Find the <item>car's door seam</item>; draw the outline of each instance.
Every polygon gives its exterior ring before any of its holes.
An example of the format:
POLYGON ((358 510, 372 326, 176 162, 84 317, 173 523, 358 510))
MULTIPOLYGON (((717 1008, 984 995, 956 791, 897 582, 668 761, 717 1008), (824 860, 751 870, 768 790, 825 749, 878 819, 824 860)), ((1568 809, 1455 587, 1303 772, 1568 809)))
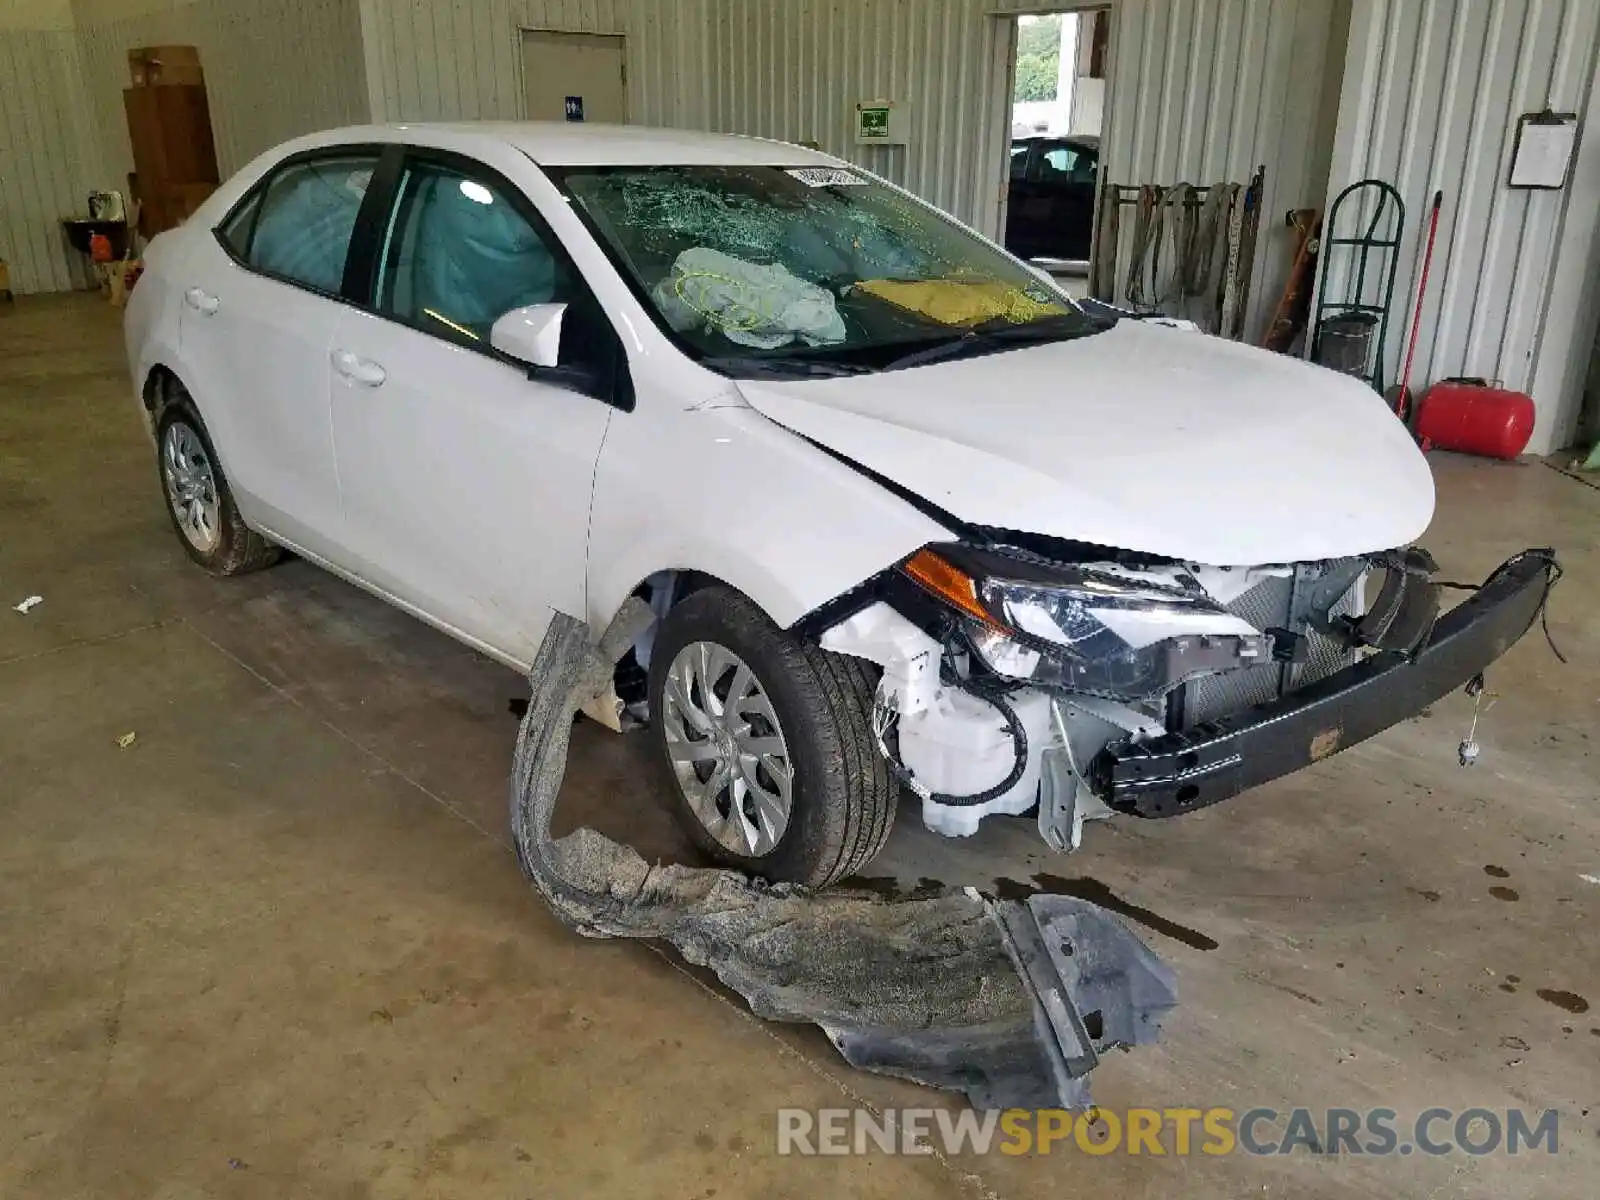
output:
POLYGON ((618 410, 614 407, 609 407, 604 428, 592 463, 590 496, 586 516, 585 549, 583 579, 583 611, 586 615, 589 610, 590 580, 592 569, 593 545, 593 520, 598 488, 599 469, 609 436, 610 425, 616 418, 618 410))

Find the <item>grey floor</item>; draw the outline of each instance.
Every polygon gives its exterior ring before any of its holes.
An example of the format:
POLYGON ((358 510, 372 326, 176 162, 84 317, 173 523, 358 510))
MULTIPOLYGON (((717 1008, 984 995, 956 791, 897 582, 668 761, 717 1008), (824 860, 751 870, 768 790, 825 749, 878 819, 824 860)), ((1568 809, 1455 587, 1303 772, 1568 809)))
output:
MULTIPOLYGON (((1562 1149, 1554 1158, 1191 1158, 781 1159, 773 1153, 776 1108, 947 1103, 928 1092, 848 1071, 815 1032, 762 1026, 716 988, 649 947, 580 941, 549 916, 521 880, 503 829, 517 677, 302 562, 222 583, 190 567, 168 526, 124 371, 116 313, 91 296, 0 304, 0 1196, 30 1197, 387 1197, 959 1195, 1019 1197, 1529 1197, 1594 1195, 1600 1160, 1600 1010, 1600 955, 1600 846, 1600 493, 1538 464, 1499 465, 1435 455, 1440 511, 1427 540, 1451 576, 1480 576, 1518 547, 1555 542, 1569 567, 1549 620, 1568 667, 1531 635, 1491 675, 1480 767, 1455 765, 1471 706, 1458 695, 1382 737, 1254 794, 1178 821, 1096 825, 1076 856, 1048 854, 1025 821, 993 822, 965 843, 928 835, 908 804, 869 885, 885 890, 932 881, 1002 890, 1102 888, 1147 911, 1140 933, 1175 967, 1183 1000, 1161 1046, 1111 1058, 1094 1080, 1103 1106, 1558 1108, 1562 1149), (10 606, 36 592, 45 602, 25 617, 10 606)), ((562 823, 592 822, 663 856, 682 852, 638 740, 579 728, 562 823)))

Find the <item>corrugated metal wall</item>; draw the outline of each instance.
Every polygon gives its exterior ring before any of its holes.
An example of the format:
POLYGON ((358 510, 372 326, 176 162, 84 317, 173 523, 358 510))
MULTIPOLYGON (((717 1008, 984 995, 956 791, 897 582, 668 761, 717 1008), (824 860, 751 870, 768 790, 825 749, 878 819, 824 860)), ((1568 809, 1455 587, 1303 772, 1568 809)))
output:
POLYGON ((378 119, 516 118, 522 115, 518 28, 626 34, 630 121, 815 141, 824 148, 878 171, 961 216, 972 217, 977 207, 972 166, 985 94, 989 24, 975 0, 498 0, 467 6, 415 5, 404 0, 364 0, 363 17, 379 63, 372 107, 378 119), (856 147, 851 139, 854 101, 882 95, 908 104, 913 133, 909 147, 856 147))
POLYGON ((992 230, 1010 114, 994 109, 997 24, 979 0, 719 0, 714 9, 710 64, 714 78, 711 112, 714 128, 796 141, 815 140, 821 147, 885 176, 960 218, 992 230), (906 146, 857 146, 853 139, 855 102, 886 97, 904 106, 909 140, 906 146))
MULTIPOLYGON (((630 120, 818 142, 822 148, 875 170, 988 233, 995 230, 1010 111, 1004 88, 1011 34, 1000 14, 1053 7, 1028 0, 492 0, 470 5, 414 4, 407 0, 363 0, 374 115, 380 119, 519 116, 522 112, 516 27, 627 34, 630 120), (910 139, 905 147, 857 146, 853 140, 853 104, 881 96, 905 105, 910 139)), ((1328 156, 1314 135, 1335 0, 1119 0, 1105 169, 1121 183, 1246 181, 1257 164, 1268 164, 1266 214, 1320 201, 1328 156)), ((1261 327, 1289 268, 1287 235, 1269 219, 1258 242, 1252 329, 1261 327)))
POLYGON ((59 220, 85 211, 88 182, 88 136, 82 108, 77 44, 70 29, 0 29, 0 258, 8 262, 11 290, 21 294, 89 286, 92 277, 82 256, 66 245, 59 220))
POLYGON ((1343 9, 1335 0, 1121 0, 1115 25, 1102 172, 1120 184, 1248 182, 1258 165, 1267 167, 1245 336, 1254 340, 1264 331, 1289 273, 1292 242, 1282 216, 1292 208, 1321 205, 1332 149, 1319 134, 1319 115, 1326 97, 1330 109, 1337 92, 1343 9))
MULTIPOLYGON (((1485 376, 1522 390, 1532 385, 1557 259, 1557 244, 1567 212, 1591 225, 1598 219, 1594 198, 1573 187, 1556 192, 1506 188, 1519 114, 1551 108, 1583 114, 1596 75, 1600 4, 1586 0, 1357 0, 1335 154, 1335 186, 1372 175, 1396 183, 1408 208, 1388 354, 1390 379, 1398 375, 1432 193, 1442 188, 1445 198, 1412 384, 1457 375, 1485 376)), ((1560 397, 1535 397, 1541 401, 1535 449, 1551 449, 1561 436, 1553 424, 1560 397)))
POLYGON ((80 22, 78 33, 90 111, 98 139, 97 184, 125 190, 125 174, 133 168, 121 91, 129 84, 127 49, 143 45, 194 44, 200 49, 220 167, 225 177, 263 150, 306 131, 367 120, 367 94, 358 0, 195 0, 104 22, 80 22))
MULTIPOLYGON (((1003 89, 1011 36, 995 14, 1048 11, 1062 6, 1041 0, 720 0, 713 14, 713 127, 796 140, 808 139, 883 174, 991 234, 1009 127, 1009 99, 1003 89), (910 145, 904 147, 855 147, 849 140, 854 100, 882 95, 909 104, 910 145)), ((1118 183, 1247 182, 1257 165, 1268 166, 1248 331, 1262 331, 1287 277, 1291 247, 1279 216, 1290 208, 1321 203, 1331 149, 1318 130, 1319 110, 1337 96, 1338 72, 1326 70, 1336 17, 1344 12, 1336 0, 1117 0, 1101 172, 1118 183)))
POLYGON ((981 83, 980 37, 985 25, 973 0, 494 0, 468 6, 417 6, 405 0, 363 0, 363 16, 380 65, 372 105, 378 119, 516 118, 522 115, 518 28, 626 34, 630 117, 632 122, 748 133, 817 142, 894 177, 957 212, 967 205, 968 134, 977 114, 963 111, 981 83), (848 141, 853 101, 878 94, 910 100, 914 123, 927 122, 933 137, 915 135, 910 149, 856 148, 848 141), (935 137, 948 151, 936 154, 935 137))
POLYGON ((379 121, 446 119, 520 119, 523 115, 519 28, 627 35, 628 110, 631 123, 707 128, 712 83, 708 65, 709 0, 477 0, 464 4, 421 4, 406 0, 361 0, 361 20, 366 37, 372 118, 379 121))

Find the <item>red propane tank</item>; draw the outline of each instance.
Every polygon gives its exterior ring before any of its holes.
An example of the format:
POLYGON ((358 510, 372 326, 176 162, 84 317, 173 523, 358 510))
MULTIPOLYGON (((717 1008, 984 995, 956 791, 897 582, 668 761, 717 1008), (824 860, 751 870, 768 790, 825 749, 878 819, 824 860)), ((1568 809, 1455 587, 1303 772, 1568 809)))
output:
POLYGON ((1487 386, 1481 380, 1449 379, 1432 386, 1422 397, 1416 424, 1416 435, 1425 445, 1502 459, 1514 459, 1525 449, 1534 427, 1535 409, 1530 395, 1487 386))

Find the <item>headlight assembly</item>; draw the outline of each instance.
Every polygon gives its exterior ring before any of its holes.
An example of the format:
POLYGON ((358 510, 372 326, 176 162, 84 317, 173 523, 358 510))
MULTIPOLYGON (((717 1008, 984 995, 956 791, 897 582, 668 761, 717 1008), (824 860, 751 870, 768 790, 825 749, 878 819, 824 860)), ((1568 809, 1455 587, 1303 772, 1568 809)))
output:
POLYGON ((1044 686, 1132 700, 1150 699, 1193 677, 1270 661, 1271 638, 1216 604, 1202 591, 1091 566, 1044 565, 973 552, 952 556, 924 548, 903 565, 902 572, 959 614, 971 646, 991 671, 1044 686))

